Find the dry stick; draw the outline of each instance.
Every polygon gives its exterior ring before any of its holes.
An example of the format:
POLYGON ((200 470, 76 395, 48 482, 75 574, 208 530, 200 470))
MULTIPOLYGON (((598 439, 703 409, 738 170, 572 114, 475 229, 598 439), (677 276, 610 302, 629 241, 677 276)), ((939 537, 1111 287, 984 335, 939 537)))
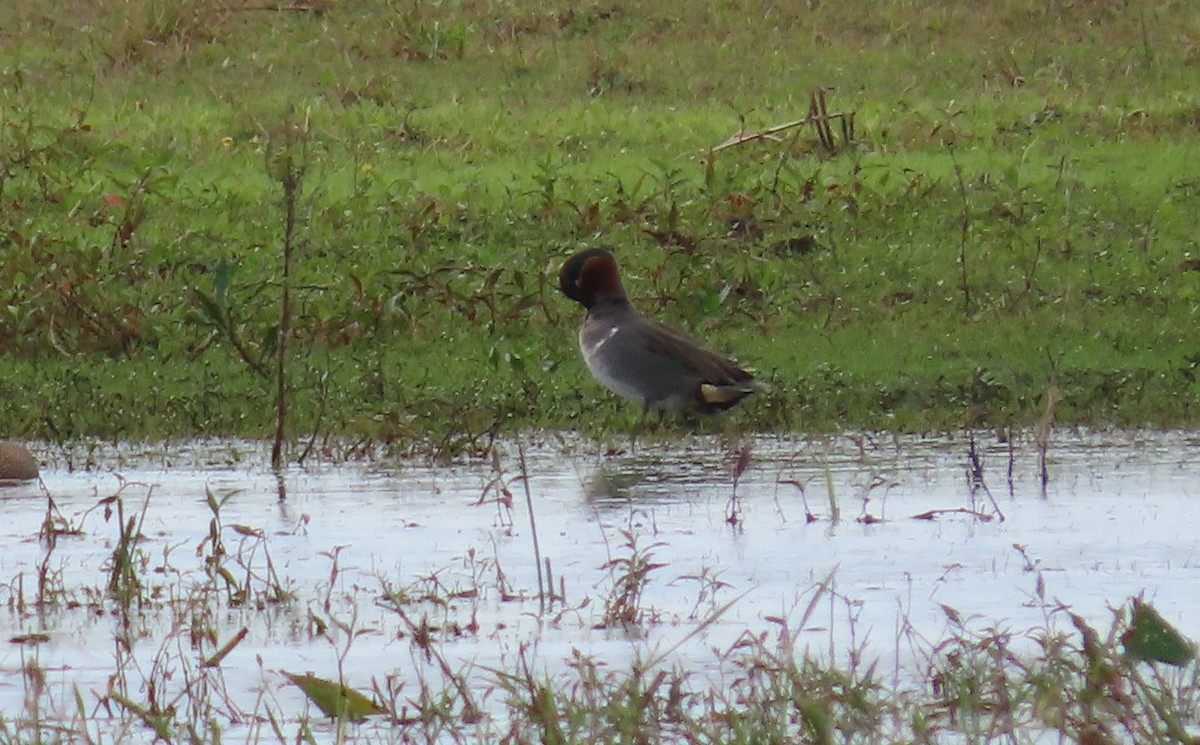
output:
POLYGON ((272 450, 272 468, 278 471, 282 465, 282 449, 286 412, 286 390, 285 367, 287 339, 290 331, 290 279, 295 213, 295 181, 290 162, 283 180, 284 197, 286 214, 285 221, 284 252, 279 336, 278 337, 276 375, 276 425, 272 450))
POLYGON ((855 136, 854 127, 854 112, 852 112, 847 116, 841 117, 841 126, 843 138, 843 143, 847 144, 854 140, 855 136))
POLYGON ((1015 454, 1016 450, 1015 443, 1016 434, 1013 425, 1009 424, 1007 428, 1007 432, 1006 436, 1008 448, 1007 471, 1007 481, 1009 496, 1011 499, 1015 494, 1014 478, 1015 458, 1015 454))
POLYGON ((327 372, 321 376, 320 391, 320 395, 318 399, 318 408, 314 423, 313 430, 308 442, 304 449, 296 460, 298 464, 303 464, 314 448, 322 423, 328 396, 328 374, 327 372))
POLYGON ((749 464, 753 447, 752 443, 746 443, 737 451, 737 458, 733 467, 733 484, 728 506, 726 522, 731 525, 737 525, 742 521, 738 513, 740 504, 737 494, 737 489, 741 478, 749 464))
POLYGON ((773 126, 759 131, 747 133, 742 131, 730 136, 726 141, 712 148, 708 152, 714 153, 749 142, 767 139, 780 139, 773 136, 778 133, 807 124, 816 124, 822 120, 835 119, 845 119, 845 113, 835 113, 822 116, 811 114, 802 119, 773 126))
MULTIPOLYGON (((287 121, 281 173, 279 177, 283 190, 285 213, 285 223, 282 288, 279 331, 277 344, 276 387, 276 426, 272 451, 272 468, 278 472, 282 466, 282 451, 287 407, 285 369, 287 341, 290 332, 291 314, 290 295, 292 263, 295 243, 296 207, 306 165, 296 163, 295 156, 296 137, 295 123, 287 121)), ((306 118, 299 133, 302 150, 308 134, 308 122, 306 118)))
POLYGON ((974 433, 972 431, 969 436, 967 477, 968 475, 968 488, 971 493, 973 506, 976 493, 981 490, 988 498, 997 517, 1002 522, 1006 519, 994 496, 985 482, 983 465, 976 448, 974 433))
MULTIPOLYGON (((530 487, 523 443, 518 442, 518 450, 522 484, 526 500, 530 523, 539 591, 539 613, 545 613, 546 607, 546 593, 547 589, 543 577, 542 562, 530 487)), ((549 587, 549 592, 553 594, 553 588, 549 587)))
POLYGON ((964 316, 969 318, 971 312, 970 289, 968 281, 968 275, 966 257, 966 245, 970 221, 968 203, 961 168, 957 161, 953 144, 948 144, 948 148, 956 177, 962 208, 960 220, 960 245, 959 262, 961 273, 961 288, 964 300, 964 316))
POLYGON ((1061 399, 1061 394, 1056 384, 1051 383, 1046 390, 1046 403, 1043 413, 1035 427, 1035 439, 1039 455, 1041 495, 1044 499, 1047 495, 1048 477, 1047 463, 1046 459, 1050 434, 1053 428, 1055 412, 1055 408, 1061 399))
POLYGON ((951 508, 933 509, 920 513, 911 516, 912 519, 930 521, 941 515, 958 514, 965 514, 976 518, 982 522, 988 522, 998 515, 1001 522, 1004 518, 1000 512, 992 514, 987 513, 963 507, 958 508, 951 508))
POLYGON ((798 489, 805 513, 806 523, 816 522, 819 518, 811 511, 807 502, 805 489, 803 484, 799 481, 794 479, 788 479, 784 480, 780 480, 776 483, 787 485, 791 485, 798 489))
POLYGON ((814 126, 817 131, 820 144, 828 151, 833 151, 835 147, 832 130, 829 124, 829 116, 826 105, 824 88, 817 88, 810 95, 810 117, 815 117, 814 126))
POLYGON ((853 113, 847 114, 840 112, 832 114, 828 112, 825 95, 830 89, 819 87, 810 92, 810 103, 808 115, 802 119, 772 126, 762 130, 747 133, 744 128, 744 119, 737 134, 732 135, 722 143, 707 150, 710 164, 712 155, 722 150, 749 142, 756 141, 771 140, 782 142, 782 138, 774 136, 781 132, 808 124, 813 124, 819 142, 824 149, 830 152, 838 150, 831 125, 833 119, 839 119, 843 138, 843 144, 850 142, 853 137, 853 113))

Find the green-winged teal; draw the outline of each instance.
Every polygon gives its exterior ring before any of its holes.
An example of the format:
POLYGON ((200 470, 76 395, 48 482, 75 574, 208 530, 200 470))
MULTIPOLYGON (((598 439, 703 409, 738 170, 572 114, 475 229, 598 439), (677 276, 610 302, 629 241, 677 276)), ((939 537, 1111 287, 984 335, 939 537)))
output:
POLYGON ((616 261, 609 251, 598 247, 576 253, 564 263, 560 272, 560 289, 568 297, 580 303, 588 311, 578 334, 583 358, 595 378, 615 393, 640 403, 644 412, 678 410, 711 413, 729 408, 747 395, 764 388, 751 374, 724 357, 704 347, 689 337, 642 314, 631 305, 622 286, 616 261))

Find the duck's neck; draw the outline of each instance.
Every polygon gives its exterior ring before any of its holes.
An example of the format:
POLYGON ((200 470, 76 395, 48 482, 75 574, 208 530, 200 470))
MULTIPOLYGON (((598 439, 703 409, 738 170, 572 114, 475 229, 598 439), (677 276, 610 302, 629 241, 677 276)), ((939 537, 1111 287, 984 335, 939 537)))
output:
POLYGON ((603 297, 598 297, 587 309, 589 317, 602 316, 624 311, 632 307, 624 292, 616 295, 603 297))

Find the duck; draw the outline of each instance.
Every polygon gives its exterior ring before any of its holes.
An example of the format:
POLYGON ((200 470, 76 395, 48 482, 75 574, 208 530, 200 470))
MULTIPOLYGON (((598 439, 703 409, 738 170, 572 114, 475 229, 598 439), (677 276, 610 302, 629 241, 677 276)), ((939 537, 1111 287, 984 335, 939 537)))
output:
POLYGON ((653 411, 661 416, 670 411, 711 414, 729 409, 750 394, 764 390, 765 386, 750 373, 729 359, 707 348, 686 334, 642 314, 630 302, 623 287, 616 259, 607 248, 589 248, 576 253, 565 261, 559 273, 559 289, 566 297, 579 303, 587 311, 579 331, 579 346, 583 359, 594 378, 612 392, 641 404, 643 416, 653 411))

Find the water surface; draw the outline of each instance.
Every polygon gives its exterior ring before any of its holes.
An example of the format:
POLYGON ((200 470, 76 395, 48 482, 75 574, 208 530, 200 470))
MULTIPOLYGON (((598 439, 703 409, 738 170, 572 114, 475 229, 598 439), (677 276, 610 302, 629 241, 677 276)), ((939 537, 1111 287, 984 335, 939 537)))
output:
POLYGON ((71 468, 65 454, 42 447, 43 481, 1 490, 0 639, 46 634, 48 641, 0 647, 0 712, 28 711, 32 695, 44 715, 71 720, 75 687, 99 721, 114 713, 96 703, 113 687, 135 699, 217 682, 232 733, 267 712, 291 722, 306 712, 305 699, 279 672, 309 672, 366 689, 385 684, 414 697, 422 682, 444 680, 439 657, 485 696, 498 671, 514 671, 521 659, 535 670, 567 675, 570 655, 581 652, 618 670, 636 657, 720 678, 724 653, 744 634, 794 633, 799 650, 843 665, 857 657, 877 660, 896 682, 918 674, 949 627, 948 606, 970 627, 1023 629, 1070 625, 1059 609, 1068 607, 1102 630, 1111 626, 1113 608, 1140 594, 1187 635, 1200 635, 1194 600, 1200 593, 1194 514, 1198 433, 1058 434, 1049 448, 1045 489, 1034 444, 999 442, 995 436, 754 438, 745 470, 734 483, 737 449, 716 439, 640 443, 635 452, 608 454, 597 444, 541 433, 499 445, 495 459, 447 466, 393 460, 297 466, 283 474, 285 501, 260 444, 218 441, 154 451, 97 451, 92 469, 71 468), (107 589, 121 530, 113 494, 140 526, 133 571, 144 601, 122 614, 107 589), (605 607, 623 565, 634 554, 655 563, 639 601, 640 624, 604 627, 605 607), (538 548, 564 598, 540 603, 529 503, 536 521, 538 548), (199 664, 244 627, 247 636, 205 677, 199 664), (435 657, 413 643, 413 623, 431 626, 435 657), (48 514, 69 531, 52 543, 38 537, 48 514), (44 671, 44 690, 25 672, 33 662, 44 671), (810 614, 809 602, 826 579, 830 582, 810 614), (223 502, 216 524, 209 498, 223 502))

